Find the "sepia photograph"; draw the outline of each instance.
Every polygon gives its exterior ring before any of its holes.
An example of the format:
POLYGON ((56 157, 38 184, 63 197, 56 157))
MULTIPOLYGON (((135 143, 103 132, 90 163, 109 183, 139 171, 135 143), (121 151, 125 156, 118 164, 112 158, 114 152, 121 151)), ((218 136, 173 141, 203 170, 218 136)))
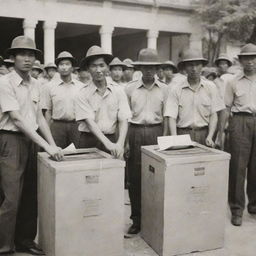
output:
POLYGON ((0 256, 27 256, 34 255, 57 256, 256 256, 256 0, 0 0, 0 245, 0 256))

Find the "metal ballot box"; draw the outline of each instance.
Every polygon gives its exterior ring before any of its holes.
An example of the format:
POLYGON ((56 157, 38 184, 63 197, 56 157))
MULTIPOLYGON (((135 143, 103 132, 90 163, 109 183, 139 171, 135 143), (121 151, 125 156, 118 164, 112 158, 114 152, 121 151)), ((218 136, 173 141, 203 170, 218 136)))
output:
POLYGON ((141 235, 146 242, 161 256, 168 256, 200 251, 210 250, 220 248, 224 246, 225 219, 226 217, 228 185, 228 175, 230 154, 197 144, 192 148, 174 150, 158 151, 158 146, 146 146, 142 147, 142 200, 141 235))
POLYGON ((109 256, 123 256, 123 238, 124 216, 124 170, 125 162, 120 160, 114 159, 108 154, 95 148, 89 149, 78 149, 76 154, 69 154, 64 156, 64 161, 58 162, 51 160, 46 153, 39 153, 38 158, 38 181, 39 187, 38 191, 39 211, 39 242, 47 256, 96 256, 100 255, 109 256))

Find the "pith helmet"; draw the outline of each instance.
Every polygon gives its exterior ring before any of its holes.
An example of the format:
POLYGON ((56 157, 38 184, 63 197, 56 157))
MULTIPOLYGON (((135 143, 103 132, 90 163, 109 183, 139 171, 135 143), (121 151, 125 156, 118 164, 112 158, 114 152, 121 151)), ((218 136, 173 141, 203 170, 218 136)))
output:
POLYGON ((163 69, 167 67, 171 67, 172 68, 174 73, 177 73, 178 71, 177 67, 176 66, 173 62, 169 60, 170 61, 166 61, 162 63, 161 62, 161 66, 163 69))
POLYGON ((35 61, 32 67, 32 69, 35 69, 41 71, 39 72, 43 72, 43 70, 40 64, 40 62, 35 61))
POLYGON ((214 63, 215 63, 216 66, 218 66, 219 61, 223 60, 227 61, 229 66, 233 66, 231 65, 233 64, 229 57, 225 54, 220 54, 220 56, 216 59, 214 63))
MULTIPOLYGON (((14 65, 14 61, 11 59, 4 59, 4 62, 5 64, 14 65)), ((1 56, 0 55, 0 57, 1 57, 1 56)))
POLYGON ((53 63, 49 63, 43 68, 46 70, 50 68, 54 68, 57 69, 57 66, 53 63))
POLYGON ((203 57, 201 51, 197 50, 187 49, 189 50, 186 50, 183 54, 182 60, 178 63, 178 68, 182 68, 183 65, 187 62, 195 61, 202 62, 203 66, 207 65, 208 64, 208 60, 203 57))
POLYGON ((240 54, 238 54, 238 57, 245 56, 251 56, 256 55, 256 45, 251 43, 250 43, 248 44, 247 44, 241 48, 240 54))
POLYGON ((121 66, 123 68, 127 66, 117 57, 115 57, 109 64, 110 67, 119 66, 121 66))
POLYGON ((64 52, 59 53, 56 59, 55 60, 56 65, 58 65, 61 60, 67 59, 71 61, 72 65, 74 65, 75 61, 75 59, 72 55, 72 54, 66 51, 62 51, 64 52))
POLYGON ((29 50, 33 51, 37 54, 41 54, 42 52, 38 49, 36 49, 36 46, 34 40, 26 36, 18 36, 13 39, 11 46, 11 48, 7 49, 6 53, 9 55, 11 55, 17 50, 29 50))
POLYGON ((134 68, 133 61, 131 59, 127 58, 124 60, 123 61, 123 62, 126 66, 126 68, 134 68))
POLYGON ((158 66, 162 63, 159 62, 158 55, 157 51, 154 49, 147 48, 140 50, 138 57, 138 61, 134 62, 134 66, 148 65, 151 66, 158 66))
POLYGON ((107 64, 108 64, 112 61, 113 57, 112 55, 105 52, 101 47, 94 45, 95 46, 91 46, 88 50, 85 57, 82 59, 81 63, 81 67, 87 66, 85 67, 87 67, 90 61, 93 57, 103 57, 106 63, 107 64))

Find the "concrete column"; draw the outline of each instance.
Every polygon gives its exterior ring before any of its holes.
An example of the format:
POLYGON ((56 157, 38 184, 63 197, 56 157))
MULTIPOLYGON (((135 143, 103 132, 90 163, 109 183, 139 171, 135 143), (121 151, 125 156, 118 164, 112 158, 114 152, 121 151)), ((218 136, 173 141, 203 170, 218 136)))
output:
POLYGON ((35 29, 38 22, 37 20, 33 19, 27 19, 27 18, 23 20, 23 23, 24 35, 29 37, 34 40, 35 40, 35 29))
POLYGON ((148 30, 147 35, 147 47, 153 49, 157 50, 157 40, 159 33, 159 31, 155 30, 148 30))
POLYGON ((99 33, 100 33, 101 42, 101 46, 107 53, 112 54, 112 34, 114 30, 114 27, 112 26, 103 26, 105 25, 101 26, 99 33))
POLYGON ((50 62, 54 62, 55 58, 55 29, 57 25, 57 22, 55 21, 44 21, 43 27, 44 31, 44 63, 46 64, 50 62))

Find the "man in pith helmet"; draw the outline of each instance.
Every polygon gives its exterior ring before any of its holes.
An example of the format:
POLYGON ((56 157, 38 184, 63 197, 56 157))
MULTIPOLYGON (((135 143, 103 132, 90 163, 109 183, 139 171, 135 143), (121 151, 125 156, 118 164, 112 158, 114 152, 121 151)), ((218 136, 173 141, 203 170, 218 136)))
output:
POLYGON ((214 147, 213 137, 217 126, 217 111, 225 108, 224 103, 219 100, 217 93, 217 89, 214 83, 206 79, 201 77, 201 73, 202 69, 208 62, 201 54, 199 51, 193 50, 187 50, 184 54, 183 59, 179 62, 178 66, 186 71, 187 75, 186 81, 177 84, 170 91, 166 106, 165 112, 164 116, 169 117, 169 128, 171 135, 176 135, 189 134, 194 141, 206 145, 210 147, 214 147))
POLYGON ((123 86, 126 84, 122 82, 123 75, 123 71, 126 66, 120 59, 116 57, 110 62, 109 67, 110 71, 110 75, 113 81, 117 83, 119 85, 123 86))
POLYGON ((142 78, 129 82, 125 88, 132 113, 132 116, 129 122, 129 131, 128 140, 130 149, 128 163, 128 173, 129 193, 131 204, 131 214, 130 218, 132 219, 133 223, 129 229, 127 234, 136 234, 140 232, 141 224, 141 146, 146 145, 152 145, 157 144, 157 137, 163 135, 164 122, 164 118, 163 114, 166 100, 168 95, 168 86, 156 79, 155 79, 157 68, 160 64, 158 57, 157 50, 146 48, 139 51, 138 61, 134 62, 135 67, 142 72, 142 78))
POLYGON ((78 147, 78 145, 80 134, 78 130, 78 125, 76 121, 75 112, 75 102, 76 96, 81 88, 85 85, 72 77, 72 73, 75 59, 70 52, 64 51, 58 55, 55 61, 57 66, 60 77, 53 80, 47 84, 46 92, 46 96, 45 98, 46 102, 45 107, 46 111, 45 115, 50 125, 54 140, 59 147, 64 148, 73 142, 76 147, 78 147))
POLYGON ((247 176, 247 188, 246 188, 248 199, 247 209, 250 214, 256 216, 256 158, 255 160, 256 152, 256 86, 256 45, 252 44, 248 44, 241 48, 240 54, 238 55, 240 63, 243 68, 243 73, 227 83, 225 92, 226 114, 222 121, 223 125, 220 131, 220 139, 224 140, 224 136, 221 136, 224 131, 225 125, 229 118, 230 151, 231 155, 229 178, 229 204, 232 215, 231 219, 231 223, 236 226, 240 226, 242 223, 242 218, 245 205, 245 179, 247 176), (230 113, 232 114, 230 118, 230 113))
POLYGON ((113 58, 113 56, 104 52, 102 48, 98 46, 93 46, 86 52, 86 57, 82 60, 81 67, 85 67, 90 73, 92 77, 92 81, 88 85, 83 87, 80 91, 76 101, 76 120, 80 122, 79 129, 81 133, 79 146, 85 148, 95 147, 111 153, 114 157, 122 159, 124 152, 124 147, 128 126, 128 120, 131 115, 127 99, 124 90, 105 78, 108 71, 108 65, 113 58), (118 128, 118 137, 117 139, 116 132, 118 128))
POLYGON ((14 62, 14 70, 0 79, 0 175, 0 249, 0 254, 9 254, 13 253, 14 249, 18 252, 23 252, 38 255, 44 254, 34 241, 37 233, 37 195, 36 186, 37 182, 36 171, 36 144, 42 148, 56 160, 60 161, 63 157, 61 149, 57 147, 53 139, 49 128, 42 114, 40 103, 40 93, 38 81, 30 76, 30 72, 37 55, 40 54, 40 50, 36 49, 34 41, 28 37, 24 36, 17 36, 12 42, 12 46, 6 51, 14 62))

